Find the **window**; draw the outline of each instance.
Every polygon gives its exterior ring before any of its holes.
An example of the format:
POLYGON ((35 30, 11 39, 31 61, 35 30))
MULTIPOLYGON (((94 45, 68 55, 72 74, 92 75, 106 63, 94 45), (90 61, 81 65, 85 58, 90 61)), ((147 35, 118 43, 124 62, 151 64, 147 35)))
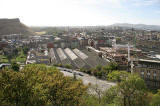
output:
POLYGON ((144 78, 144 74, 141 74, 141 77, 144 78))
POLYGON ((141 69, 141 74, 145 75, 144 74, 144 71, 142 70, 141 69))
POLYGON ((160 81, 159 83, 158 81, 156 85, 159 86, 160 81))
POLYGON ((156 80, 156 76, 152 76, 154 77, 152 78, 156 80))
POLYGON ((150 72, 151 71, 147 70, 147 78, 150 78, 150 72))
POLYGON ((155 79, 156 81, 157 77, 156 71, 153 71, 153 79, 155 79))
POLYGON ((147 75, 147 78, 150 79, 150 75, 147 75))
POLYGON ((153 86, 156 86, 156 82, 152 83, 155 85, 153 86))

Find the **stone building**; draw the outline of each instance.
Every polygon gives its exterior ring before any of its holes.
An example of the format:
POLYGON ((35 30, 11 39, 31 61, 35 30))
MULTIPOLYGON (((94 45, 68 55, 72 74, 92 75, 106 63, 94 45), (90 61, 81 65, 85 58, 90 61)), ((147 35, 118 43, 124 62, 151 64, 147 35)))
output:
POLYGON ((134 72, 139 74, 145 81, 147 85, 149 88, 158 89, 160 88, 160 61, 153 60, 139 59, 135 65, 133 71, 134 69, 134 72))
POLYGON ((98 37, 90 38, 88 41, 89 46, 91 46, 97 49, 99 49, 99 47, 111 47, 113 42, 111 41, 115 38, 111 37, 105 37, 107 36, 104 37, 103 35, 102 37, 98 37))

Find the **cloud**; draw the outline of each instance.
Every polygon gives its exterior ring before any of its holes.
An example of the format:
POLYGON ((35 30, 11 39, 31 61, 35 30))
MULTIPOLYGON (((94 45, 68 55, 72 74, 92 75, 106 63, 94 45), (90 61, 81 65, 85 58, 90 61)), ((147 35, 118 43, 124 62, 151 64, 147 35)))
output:
POLYGON ((160 14, 160 10, 156 10, 158 11, 155 11, 155 13, 160 14))
POLYGON ((116 8, 121 7, 122 7, 122 3, 127 0, 70 0, 68 1, 74 5, 78 5, 89 6, 97 6, 104 5, 108 7, 118 7, 116 8))
POLYGON ((160 3, 160 0, 145 0, 144 3, 144 5, 153 5, 157 3, 160 3))
POLYGON ((158 3, 160 3, 160 0, 132 0, 133 5, 138 6, 149 6, 154 5, 158 3))

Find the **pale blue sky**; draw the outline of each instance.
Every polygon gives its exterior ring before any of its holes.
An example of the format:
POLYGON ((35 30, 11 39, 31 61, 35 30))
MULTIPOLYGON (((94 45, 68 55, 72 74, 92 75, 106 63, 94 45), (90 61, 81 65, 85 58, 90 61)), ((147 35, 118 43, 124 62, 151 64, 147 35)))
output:
POLYGON ((32 26, 61 26, 66 25, 64 26, 73 25, 108 25, 116 23, 122 23, 143 24, 147 24, 160 25, 160 0, 0 0, 0 18, 20 18, 20 19, 24 24, 32 26))

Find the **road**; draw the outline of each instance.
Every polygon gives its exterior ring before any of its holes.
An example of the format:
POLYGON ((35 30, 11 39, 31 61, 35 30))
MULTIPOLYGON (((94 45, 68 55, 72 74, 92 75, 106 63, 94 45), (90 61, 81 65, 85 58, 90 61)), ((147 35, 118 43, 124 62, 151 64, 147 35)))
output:
POLYGON ((105 91, 105 90, 110 88, 111 87, 116 85, 116 83, 111 82, 103 80, 97 79, 96 77, 89 75, 88 74, 76 71, 73 71, 70 69, 63 68, 57 67, 60 71, 61 69, 61 71, 65 76, 69 76, 73 77, 74 76, 73 73, 76 73, 76 78, 81 79, 85 85, 88 85, 90 83, 92 85, 97 85, 100 90, 105 91))

